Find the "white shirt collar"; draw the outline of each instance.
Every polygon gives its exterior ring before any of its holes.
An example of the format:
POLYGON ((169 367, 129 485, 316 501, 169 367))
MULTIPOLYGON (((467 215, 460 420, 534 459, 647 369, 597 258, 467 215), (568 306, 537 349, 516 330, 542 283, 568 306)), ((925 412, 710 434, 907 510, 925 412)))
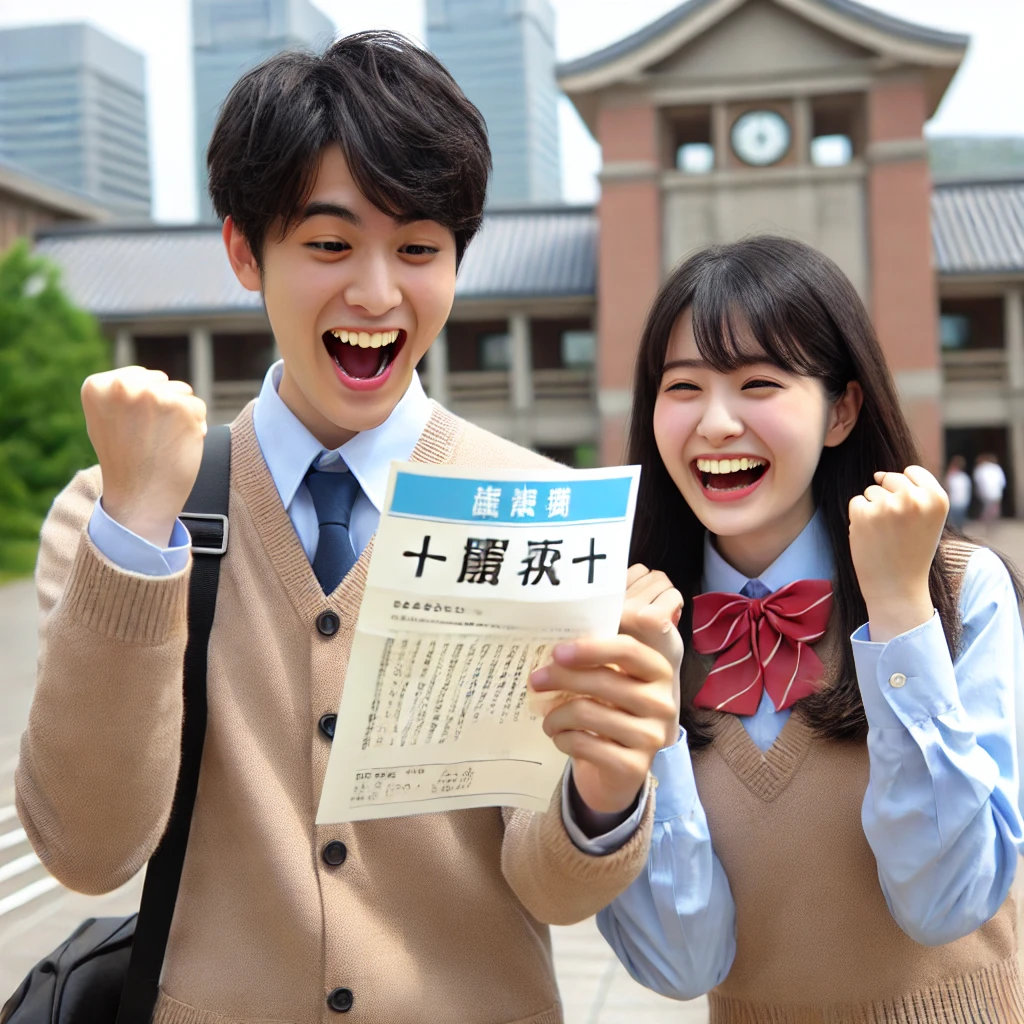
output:
POLYGON ((364 493, 379 513, 383 506, 391 460, 408 461, 431 415, 432 406, 415 371, 407 391, 386 420, 377 427, 360 432, 332 453, 327 451, 286 405, 278 393, 284 362, 279 360, 267 370, 253 413, 254 428, 261 451, 284 506, 288 509, 311 464, 322 455, 336 454, 356 477, 364 493))
MULTIPOLYGON (((758 578, 772 592, 799 579, 833 579, 834 565, 829 535, 820 511, 816 511, 809 523, 785 550, 758 578)), ((705 533, 702 591, 739 593, 749 580, 726 561, 714 546, 710 533, 705 533)))

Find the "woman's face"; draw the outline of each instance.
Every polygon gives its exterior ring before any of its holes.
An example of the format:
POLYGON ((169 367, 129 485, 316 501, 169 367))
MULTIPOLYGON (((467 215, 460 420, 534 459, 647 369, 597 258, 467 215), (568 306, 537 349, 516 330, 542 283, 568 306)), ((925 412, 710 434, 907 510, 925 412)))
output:
POLYGON ((853 383, 838 402, 830 401, 820 380, 785 371, 770 362, 758 360, 759 348, 750 338, 751 362, 731 372, 718 372, 703 362, 695 342, 689 309, 677 321, 670 338, 654 414, 654 434, 663 463, 689 506, 717 540, 718 549, 738 570, 758 576, 796 537, 814 514, 812 482, 823 447, 842 443, 853 427, 860 404, 860 388, 853 383))

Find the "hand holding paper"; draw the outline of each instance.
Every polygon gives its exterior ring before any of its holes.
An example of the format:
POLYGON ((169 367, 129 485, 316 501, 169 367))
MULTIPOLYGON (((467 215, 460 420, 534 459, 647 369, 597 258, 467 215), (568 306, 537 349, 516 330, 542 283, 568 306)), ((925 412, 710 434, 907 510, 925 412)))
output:
POLYGON ((552 663, 532 673, 530 687, 540 692, 557 691, 590 699, 565 701, 550 709, 544 719, 544 730, 573 761, 573 778, 578 795, 589 809, 602 813, 625 812, 634 802, 658 750, 674 742, 678 734, 679 698, 679 668, 682 658, 682 643, 676 628, 683 598, 663 573, 632 566, 619 635, 609 639, 583 639, 554 647, 552 663))
MULTIPOLYGON (((336 729, 316 820, 321 823, 490 806, 514 806, 544 812, 565 773, 566 750, 544 733, 541 711, 527 702, 530 671, 552 660, 552 648, 566 642, 578 652, 591 675, 581 692, 595 699, 572 702, 614 714, 628 753, 598 762, 579 760, 595 779, 584 786, 602 806, 631 802, 664 733, 672 699, 671 658, 615 630, 646 629, 643 621, 668 585, 626 574, 638 471, 635 467, 575 471, 556 466, 486 472, 416 464, 394 464, 374 546, 341 696, 336 729), (632 580, 635 610, 622 619, 624 587, 632 580), (594 702, 605 692, 605 707, 594 702)), ((673 601, 665 599, 654 615, 669 621, 673 601)))

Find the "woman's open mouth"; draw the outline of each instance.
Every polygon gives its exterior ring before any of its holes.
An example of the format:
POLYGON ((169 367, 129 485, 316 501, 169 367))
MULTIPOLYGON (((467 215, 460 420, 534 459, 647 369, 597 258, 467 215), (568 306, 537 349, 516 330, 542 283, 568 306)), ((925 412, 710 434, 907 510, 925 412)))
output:
POLYGON ((733 458, 699 458, 692 460, 691 467, 704 493, 710 500, 721 501, 728 501, 740 499, 753 492, 762 480, 770 465, 768 461, 759 457, 744 456, 733 458))
POLYGON ((390 375, 390 371, 405 343, 407 336, 405 330, 395 329, 378 332, 371 332, 337 328, 323 333, 323 342, 334 364, 336 373, 342 383, 355 390, 371 390, 381 387, 390 375))

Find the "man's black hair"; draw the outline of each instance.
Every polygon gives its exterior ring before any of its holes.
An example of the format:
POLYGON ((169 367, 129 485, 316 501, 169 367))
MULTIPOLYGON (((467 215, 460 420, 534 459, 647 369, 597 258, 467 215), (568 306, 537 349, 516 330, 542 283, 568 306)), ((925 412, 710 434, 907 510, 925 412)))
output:
POLYGON ((322 53, 281 52, 243 75, 224 102, 208 148, 209 190, 216 213, 222 219, 230 215, 260 263, 268 232, 276 227, 283 236, 300 215, 314 183, 322 150, 333 143, 340 146, 359 190, 377 208, 392 217, 420 217, 441 223, 453 232, 458 262, 481 223, 491 159, 484 120, 441 63, 402 35, 386 31, 367 31, 341 38, 322 53))

